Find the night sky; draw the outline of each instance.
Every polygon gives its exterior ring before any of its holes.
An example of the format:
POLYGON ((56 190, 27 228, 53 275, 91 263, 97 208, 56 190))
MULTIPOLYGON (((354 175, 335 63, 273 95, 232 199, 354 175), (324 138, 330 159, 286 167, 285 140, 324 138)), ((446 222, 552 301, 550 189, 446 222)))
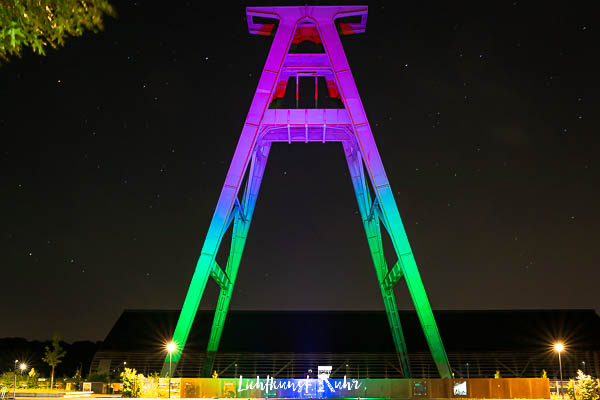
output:
MULTIPOLYGON (((102 340, 123 309, 180 309, 272 39, 248 34, 243 3, 114 1, 119 18, 106 20, 105 31, 69 40, 65 48, 48 51, 46 58, 29 54, 0 67, 1 207, 2 301, 0 335, 48 340, 56 329, 67 340, 102 340)), ((369 4, 367 31, 342 40, 433 308, 437 309, 600 308, 599 230, 600 62, 598 54, 598 20, 592 2, 526 2, 510 0, 490 2, 406 1, 369 4)), ((335 144, 279 144, 273 145, 231 305, 232 309, 273 310, 380 310, 383 306, 341 145, 335 144)), ((213 308, 217 298, 217 286, 211 279, 200 307, 213 308)), ((403 282, 397 288, 399 309, 413 308, 403 282)), ((395 262, 387 243, 389 264, 395 262)), ((283 4, 251 2, 255 5, 283 4)))

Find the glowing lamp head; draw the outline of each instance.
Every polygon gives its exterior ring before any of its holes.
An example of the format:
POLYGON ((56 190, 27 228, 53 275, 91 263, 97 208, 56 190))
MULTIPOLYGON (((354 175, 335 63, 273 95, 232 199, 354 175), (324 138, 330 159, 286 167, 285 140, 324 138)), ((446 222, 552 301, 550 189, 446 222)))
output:
POLYGON ((22 370, 20 371, 25 371, 23 370, 27 369, 27 365, 25 363, 21 363, 19 367, 22 370))
POLYGON ((171 342, 167 344, 166 348, 169 353, 171 353, 176 350, 176 344, 173 342, 171 342))
POLYGON ((562 343, 556 343, 554 346, 554 350, 560 353, 561 352, 564 350, 564 347, 562 343))

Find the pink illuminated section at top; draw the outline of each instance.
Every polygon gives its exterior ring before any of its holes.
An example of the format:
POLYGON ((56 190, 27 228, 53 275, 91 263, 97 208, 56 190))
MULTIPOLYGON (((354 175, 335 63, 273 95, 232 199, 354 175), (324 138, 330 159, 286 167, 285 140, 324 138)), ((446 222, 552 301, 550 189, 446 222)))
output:
MULTIPOLYGON (((368 10, 367 6, 334 6, 318 7, 306 6, 302 7, 293 6, 289 7, 247 7, 247 20, 250 33, 270 36, 276 33, 276 24, 290 26, 295 29, 291 42, 292 46, 308 41, 322 47, 322 51, 310 53, 304 53, 298 52, 294 54, 290 51, 284 59, 283 65, 277 66, 265 66, 266 71, 279 71, 274 93, 272 95, 272 100, 284 98, 288 84, 288 80, 292 77, 296 77, 296 90, 295 99, 298 104, 298 77, 315 76, 314 100, 316 105, 318 100, 317 77, 324 77, 328 96, 333 99, 342 100, 337 85, 329 54, 324 50, 320 32, 316 25, 320 23, 330 23, 340 18, 353 17, 360 22, 341 22, 337 24, 337 30, 339 34, 346 35, 365 32, 368 10)), ((276 42, 272 46, 286 46, 286 51, 289 51, 290 42, 276 42)), ((344 60, 345 55, 341 55, 344 60)))
POLYGON ((330 21, 346 17, 360 16, 360 22, 356 23, 348 23, 344 22, 339 24, 340 33, 344 35, 356 34, 365 32, 368 12, 368 7, 359 5, 357 6, 316 6, 260 7, 247 7, 246 10, 249 33, 253 34, 270 36, 274 34, 275 30, 275 24, 270 22, 268 23, 260 23, 254 22, 254 17, 269 18, 275 19, 280 21, 305 17, 330 21))

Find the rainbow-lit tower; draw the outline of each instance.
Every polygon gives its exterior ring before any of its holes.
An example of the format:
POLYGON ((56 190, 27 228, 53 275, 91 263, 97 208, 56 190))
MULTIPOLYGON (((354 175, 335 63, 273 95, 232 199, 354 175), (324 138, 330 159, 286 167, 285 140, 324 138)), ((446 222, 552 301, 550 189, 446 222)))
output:
MULTIPOLYGON (((403 224, 339 36, 365 32, 368 6, 292 6, 288 7, 247 7, 246 12, 250 34, 275 35, 227 174, 173 337, 178 349, 172 354, 173 370, 179 361, 209 277, 221 287, 209 341, 203 376, 210 376, 223 329, 270 148, 273 142, 340 142, 345 154, 400 364, 406 377, 411 377, 411 371, 393 290, 395 284, 404 277, 432 355, 441 378, 452 378, 451 369, 403 224), (381 237, 382 225, 392 241, 398 261, 389 269, 384 256, 381 237), (229 228, 233 229, 229 255, 223 269, 215 259, 225 233, 229 228), (300 104, 306 97, 305 89, 308 80, 311 102, 300 104), (314 102, 312 85, 314 80, 314 102)), ((168 355, 163 370, 163 375, 169 372, 169 359, 168 355)))

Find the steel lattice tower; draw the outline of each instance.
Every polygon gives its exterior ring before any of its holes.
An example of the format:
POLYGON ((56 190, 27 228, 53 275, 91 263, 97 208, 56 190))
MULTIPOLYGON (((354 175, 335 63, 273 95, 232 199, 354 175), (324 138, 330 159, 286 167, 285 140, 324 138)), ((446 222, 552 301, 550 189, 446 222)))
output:
MULTIPOLYGON (((175 367, 179 361, 209 277, 221 287, 207 350, 207 357, 202 376, 210 375, 220 340, 270 148, 273 142, 341 142, 346 158, 398 357, 406 377, 411 377, 411 371, 393 289, 398 280, 405 279, 429 347, 441 378, 452 378, 451 369, 407 236, 344 51, 339 36, 365 32, 368 6, 293 6, 289 7, 250 7, 246 9, 249 33, 261 35, 275 35, 236 148, 173 336, 178 348, 171 356, 175 367), (277 108, 273 105, 283 97, 289 79, 315 77, 315 108, 277 108), (329 96, 340 101, 339 109, 318 108, 317 80, 324 78, 329 96), (384 256, 381 235, 381 224, 390 236, 398 261, 389 269, 384 256), (215 259, 225 233, 229 228, 233 229, 229 255, 224 269, 219 266, 215 259), (322 48, 321 53, 290 53, 291 45, 307 40, 322 48), (352 16, 355 22, 343 22, 352 16), (246 173, 247 178, 239 196, 246 173)), ((167 355, 162 373, 168 374, 169 359, 167 355)), ((296 104, 298 104, 298 84, 296 84, 296 104)))

